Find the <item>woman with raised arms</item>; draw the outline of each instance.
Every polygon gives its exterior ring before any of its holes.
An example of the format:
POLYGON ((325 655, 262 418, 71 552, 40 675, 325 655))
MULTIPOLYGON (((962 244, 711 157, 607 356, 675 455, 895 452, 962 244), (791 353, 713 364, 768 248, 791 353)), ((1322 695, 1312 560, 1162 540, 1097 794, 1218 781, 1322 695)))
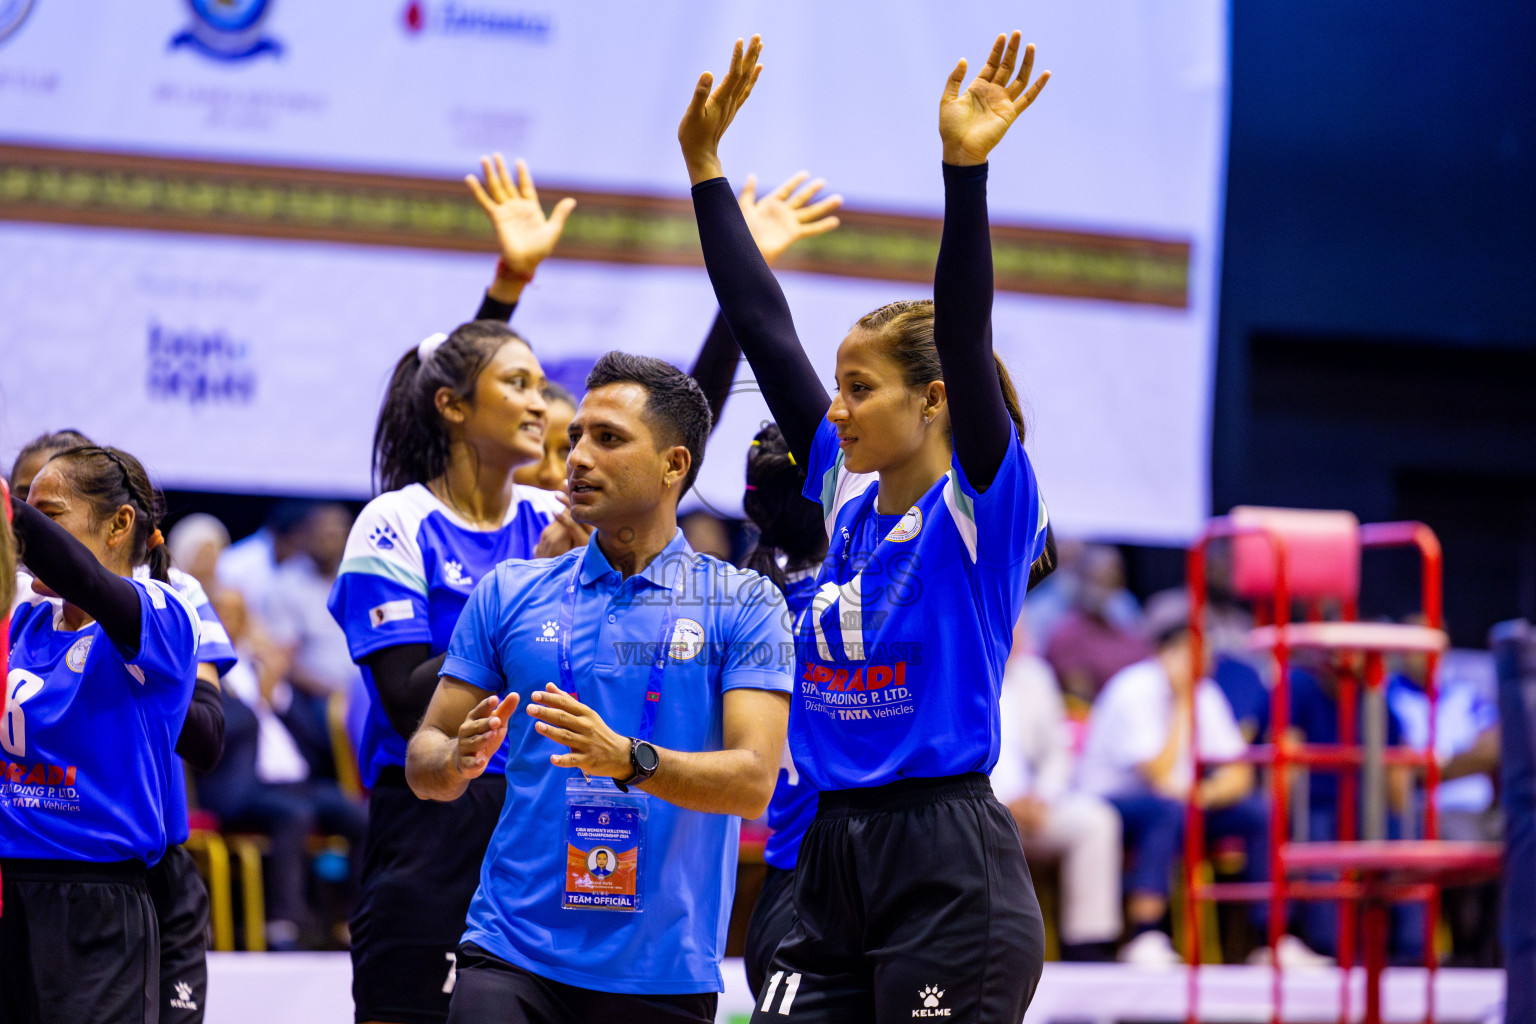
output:
POLYGON ((1015 34, 997 39, 983 71, 965 88, 962 60, 946 82, 939 107, 946 211, 932 299, 891 303, 861 318, 837 348, 835 394, 828 396, 801 346, 783 293, 751 243, 717 155, 718 142, 756 83, 761 40, 738 44, 719 88, 702 75, 678 133, 691 181, 705 260, 722 311, 796 460, 808 468, 804 496, 820 503, 830 542, 812 601, 796 629, 798 693, 791 713, 790 742, 795 764, 822 795, 799 852, 794 901, 798 922, 778 949, 758 1000, 754 1021, 895 1021, 927 1016, 1017 1024, 1034 992, 1043 959, 1043 927, 1015 825, 986 778, 999 754, 999 686, 1033 563, 1047 551, 1047 517, 1023 443, 1024 426, 1013 387, 991 344, 992 265, 986 202, 987 156, 1046 83, 1048 71, 1030 85, 1033 51, 1015 34))

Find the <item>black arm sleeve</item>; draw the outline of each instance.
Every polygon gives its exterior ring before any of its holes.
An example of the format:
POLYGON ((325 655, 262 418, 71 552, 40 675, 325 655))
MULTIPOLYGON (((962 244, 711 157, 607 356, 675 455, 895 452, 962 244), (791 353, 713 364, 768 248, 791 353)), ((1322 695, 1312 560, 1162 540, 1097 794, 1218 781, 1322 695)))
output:
POLYGON ((206 774, 216 767, 223 754, 225 725, 221 692, 209 682, 199 679, 196 683, 186 719, 176 745, 176 752, 197 771, 206 774))
POLYGON ((725 404, 730 394, 741 356, 741 351, 723 314, 718 312, 690 373, 698 383, 706 396, 711 414, 711 432, 718 426, 725 404))
POLYGON ((405 644, 384 648, 366 657, 363 662, 370 670, 382 706, 391 724, 401 736, 409 739, 423 718, 437 685, 438 675, 447 653, 432 657, 429 645, 424 644, 405 644))
POLYGON ((943 165, 946 203, 942 239, 934 280, 935 311, 934 337, 946 387, 955 450, 969 482, 979 493, 991 486, 1016 431, 1004 400, 993 355, 990 316, 993 298, 993 270, 986 200, 987 165, 960 167, 943 165))
POLYGON ((91 615, 101 626, 113 643, 130 659, 137 655, 141 639, 142 615, 139 592, 130 581, 106 569, 85 546, 41 512, 13 497, 14 532, 21 539, 27 568, 63 599, 91 615))
POLYGON ((474 319, 499 321, 504 323, 509 322, 517 306, 517 302, 505 303, 491 297, 487 291, 474 319))
POLYGON ((814 434, 831 401, 800 344, 785 297, 755 243, 728 182, 722 177, 699 183, 692 190, 705 263, 725 321, 752 368, 759 387, 791 451, 800 465, 808 465, 814 434))

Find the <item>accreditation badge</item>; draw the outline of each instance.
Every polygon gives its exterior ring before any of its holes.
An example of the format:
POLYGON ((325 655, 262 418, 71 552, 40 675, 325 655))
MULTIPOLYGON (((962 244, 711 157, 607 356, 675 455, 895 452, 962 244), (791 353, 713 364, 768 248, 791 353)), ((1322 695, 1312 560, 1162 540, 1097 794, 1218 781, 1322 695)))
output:
POLYGON ((642 910, 643 890, 640 883, 644 857, 644 830, 648 812, 648 794, 619 791, 608 778, 592 779, 583 776, 568 780, 566 788, 567 847, 566 876, 562 902, 563 909, 638 912, 642 910))

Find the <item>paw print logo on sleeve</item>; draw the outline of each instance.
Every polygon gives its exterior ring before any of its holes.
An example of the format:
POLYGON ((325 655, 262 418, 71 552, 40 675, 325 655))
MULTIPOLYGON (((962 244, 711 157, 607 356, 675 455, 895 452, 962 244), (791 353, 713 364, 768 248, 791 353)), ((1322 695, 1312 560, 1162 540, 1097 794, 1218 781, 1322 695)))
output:
POLYGON ((372 531, 369 537, 369 542, 375 547, 381 550, 392 550, 397 546, 398 536, 394 530, 387 524, 381 524, 372 531))

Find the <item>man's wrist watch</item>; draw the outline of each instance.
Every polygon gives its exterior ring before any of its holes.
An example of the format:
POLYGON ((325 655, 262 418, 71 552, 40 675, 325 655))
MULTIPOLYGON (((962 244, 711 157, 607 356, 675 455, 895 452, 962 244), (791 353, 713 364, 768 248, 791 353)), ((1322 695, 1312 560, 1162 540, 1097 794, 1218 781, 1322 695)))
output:
POLYGON ((615 779, 615 783, 620 790, 627 792, 629 786, 641 784, 654 776, 659 766, 659 756, 655 747, 646 741, 630 738, 630 762, 633 774, 623 780, 615 779))

